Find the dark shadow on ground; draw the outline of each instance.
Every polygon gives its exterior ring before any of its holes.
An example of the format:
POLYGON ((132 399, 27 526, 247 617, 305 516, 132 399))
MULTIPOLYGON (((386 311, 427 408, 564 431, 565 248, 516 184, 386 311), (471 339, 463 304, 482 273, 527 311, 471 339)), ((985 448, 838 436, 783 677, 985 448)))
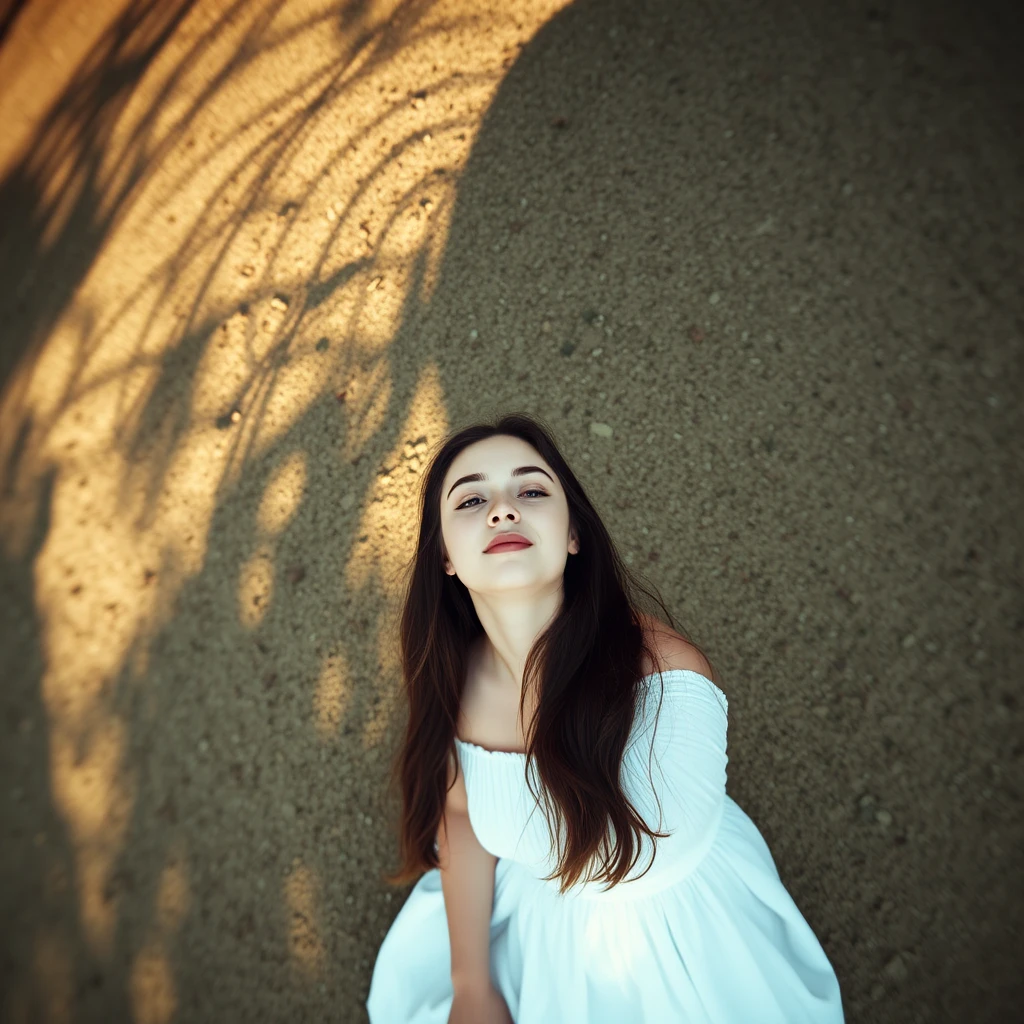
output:
POLYGON ((1021 477, 1010 465, 1019 443, 1024 314, 1014 268, 1023 257, 1018 123, 1024 97, 1017 55, 1022 17, 1013 3, 800 4, 578 1, 549 23, 517 58, 489 111, 462 180, 442 273, 432 302, 402 326, 396 345, 444 365, 453 423, 519 403, 543 411, 560 430, 612 528, 723 671, 731 697, 729 790, 761 827, 785 881, 836 967, 850 1021, 1006 1020, 1023 991, 1014 960, 1024 914, 1007 881, 1020 870, 1022 747, 1018 739, 1022 612, 1021 477), (594 420, 615 428, 609 441, 590 434, 594 420))

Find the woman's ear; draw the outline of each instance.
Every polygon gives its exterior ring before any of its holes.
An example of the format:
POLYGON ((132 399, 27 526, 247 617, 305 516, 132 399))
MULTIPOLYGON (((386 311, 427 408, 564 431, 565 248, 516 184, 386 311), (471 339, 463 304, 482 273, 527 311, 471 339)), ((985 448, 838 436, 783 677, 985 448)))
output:
POLYGON ((576 533, 575 528, 570 528, 570 537, 568 549, 570 554, 578 554, 580 547, 579 541, 576 533))
POLYGON ((444 572, 448 575, 454 575, 455 573, 444 547, 442 545, 442 563, 444 572))

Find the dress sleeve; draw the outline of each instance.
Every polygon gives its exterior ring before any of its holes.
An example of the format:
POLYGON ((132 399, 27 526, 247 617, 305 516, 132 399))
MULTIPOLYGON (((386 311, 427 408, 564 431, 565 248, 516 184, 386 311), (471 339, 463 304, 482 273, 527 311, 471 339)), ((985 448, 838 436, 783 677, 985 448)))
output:
MULTIPOLYGON (((627 796, 650 828, 672 834, 657 841, 656 870, 696 856, 709 841, 720 818, 726 794, 728 702, 726 695, 706 677, 690 670, 674 670, 660 674, 664 684, 663 700, 658 675, 652 676, 641 710, 636 714, 640 727, 632 735, 623 760, 623 786, 627 796)), ((649 862, 643 855, 637 865, 639 871, 649 862)), ((642 845, 646 848, 651 841, 644 835, 642 845)))

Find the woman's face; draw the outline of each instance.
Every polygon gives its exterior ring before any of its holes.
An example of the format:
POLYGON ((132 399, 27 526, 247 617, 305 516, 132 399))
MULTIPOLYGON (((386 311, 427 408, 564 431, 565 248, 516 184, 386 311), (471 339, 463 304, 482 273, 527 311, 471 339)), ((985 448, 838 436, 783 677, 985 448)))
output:
POLYGON ((576 554, 580 548, 574 531, 570 531, 567 499, 555 473, 530 444, 516 437, 498 435, 472 444, 459 453, 446 473, 441 492, 441 529, 446 555, 445 572, 457 576, 469 590, 482 593, 542 587, 562 578, 568 554, 576 554), (496 535, 514 531, 530 542, 530 546, 489 552, 485 551, 496 535), (481 474, 487 478, 466 481, 462 478, 481 474), (512 474, 524 467, 535 467, 524 473, 512 474))

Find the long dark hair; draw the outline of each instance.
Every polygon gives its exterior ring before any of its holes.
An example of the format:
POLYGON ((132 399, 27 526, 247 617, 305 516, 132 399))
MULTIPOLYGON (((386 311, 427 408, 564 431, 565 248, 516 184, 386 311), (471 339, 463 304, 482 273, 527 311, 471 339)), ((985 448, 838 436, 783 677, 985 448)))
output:
POLYGON ((654 594, 623 562, 591 501, 538 418, 510 413, 491 423, 474 424, 446 437, 429 460, 420 492, 420 529, 401 616, 400 635, 403 688, 409 714, 403 740, 392 761, 390 785, 398 781, 402 808, 398 836, 401 861, 398 871, 381 876, 389 885, 406 885, 440 864, 434 844, 446 800, 449 761, 458 764, 455 735, 470 646, 484 632, 465 584, 445 573, 441 518, 441 488, 450 464, 465 447, 496 435, 515 436, 531 445, 555 472, 567 498, 570 521, 581 550, 568 558, 563 578, 563 603, 552 622, 538 637, 526 660, 520 714, 530 685, 539 695, 536 712, 527 729, 526 781, 536 800, 528 770, 532 758, 543 786, 549 832, 566 836, 555 872, 547 880, 559 879, 563 894, 575 884, 597 855, 601 858, 600 873, 584 879, 616 884, 626 876, 641 854, 641 831, 653 839, 667 834, 651 831, 621 790, 620 767, 640 700, 645 653, 653 666, 658 663, 647 642, 636 593, 654 600, 673 629, 682 633, 654 588, 654 594), (548 810, 552 801, 560 827, 553 828, 548 810), (609 855, 608 823, 618 841, 609 855))

